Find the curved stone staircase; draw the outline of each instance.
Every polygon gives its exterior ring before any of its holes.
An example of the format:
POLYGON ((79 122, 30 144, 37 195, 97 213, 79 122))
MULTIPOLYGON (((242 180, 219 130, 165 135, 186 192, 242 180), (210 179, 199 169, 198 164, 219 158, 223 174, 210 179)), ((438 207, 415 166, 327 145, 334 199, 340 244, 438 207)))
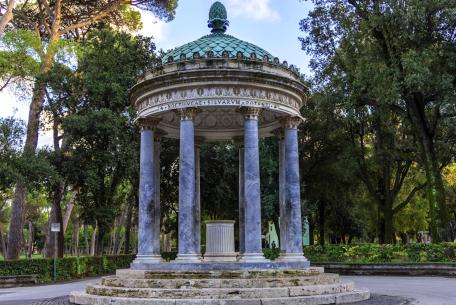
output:
POLYGON ((325 273, 322 268, 310 268, 302 270, 267 270, 245 271, 208 271, 186 272, 170 272, 127 270, 118 270, 115 276, 104 277, 99 284, 88 286, 85 292, 73 292, 70 296, 70 303, 84 305, 128 305, 132 304, 163 305, 293 305, 341 304, 369 299, 370 293, 365 289, 355 289, 352 282, 341 283, 338 275, 325 273))

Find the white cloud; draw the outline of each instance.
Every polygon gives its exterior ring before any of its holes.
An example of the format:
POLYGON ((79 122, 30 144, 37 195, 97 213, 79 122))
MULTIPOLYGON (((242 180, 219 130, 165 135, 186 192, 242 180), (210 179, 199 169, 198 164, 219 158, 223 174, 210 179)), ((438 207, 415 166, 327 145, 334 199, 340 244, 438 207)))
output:
POLYGON ((167 28, 166 23, 155 16, 150 11, 140 10, 141 16, 141 20, 143 24, 143 28, 137 33, 144 36, 153 37, 155 42, 164 43, 166 36, 167 28))
POLYGON ((271 0, 228 0, 227 3, 229 13, 237 16, 243 15, 249 17, 253 17, 253 19, 258 20, 276 21, 280 19, 279 13, 272 8, 270 4, 271 0))

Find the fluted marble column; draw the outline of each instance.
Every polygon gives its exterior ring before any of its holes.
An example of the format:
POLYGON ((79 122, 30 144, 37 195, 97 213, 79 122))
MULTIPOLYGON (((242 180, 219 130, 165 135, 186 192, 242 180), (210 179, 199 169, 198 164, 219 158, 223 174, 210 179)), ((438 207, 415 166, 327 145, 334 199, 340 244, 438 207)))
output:
POLYGON ((138 122, 141 127, 140 162, 139 208, 138 231, 138 253, 135 262, 142 263, 153 263, 161 261, 159 241, 159 232, 156 232, 157 228, 155 224, 156 220, 156 185, 155 170, 156 164, 154 164, 155 159, 154 142, 154 132, 160 120, 154 119, 139 119, 138 122), (156 241, 158 235, 158 243, 156 241))
POLYGON ((258 119, 262 109, 254 108, 249 108, 245 107, 240 110, 244 117, 244 193, 245 211, 244 215, 245 223, 245 251, 241 258, 241 262, 253 262, 266 261, 262 252, 261 225, 261 205, 260 182, 259 151, 258 119))
POLYGON ((200 257, 197 234, 196 221, 197 215, 195 195, 195 150, 194 127, 193 119, 197 112, 195 108, 188 108, 179 110, 181 116, 180 129, 180 153, 179 176, 179 206, 178 229, 178 236, 179 240, 177 261, 185 262, 192 261, 190 262, 200 261, 200 257))
POLYGON ((301 122, 301 118, 297 117, 291 117, 282 121, 282 126, 284 130, 285 158, 285 198, 286 220, 286 232, 287 232, 285 248, 286 252, 281 254, 280 260, 293 261, 306 261, 306 259, 303 255, 302 240, 302 227, 301 210, 300 189, 299 166, 298 132, 298 127, 301 122))

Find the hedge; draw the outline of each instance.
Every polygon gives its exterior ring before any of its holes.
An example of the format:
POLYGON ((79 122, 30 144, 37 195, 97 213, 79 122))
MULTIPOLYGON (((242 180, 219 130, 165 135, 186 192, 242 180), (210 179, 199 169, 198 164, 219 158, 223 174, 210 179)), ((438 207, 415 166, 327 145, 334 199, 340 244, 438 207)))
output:
POLYGON ((431 244, 414 243, 410 244, 386 244, 382 245, 376 244, 329 245, 322 246, 318 245, 304 247, 304 254, 311 262, 352 263, 429 263, 433 262, 452 263, 456 263, 456 243, 443 243, 431 244))
MULTIPOLYGON (((57 259, 57 281, 69 280, 114 273, 116 269, 129 268, 130 264, 134 260, 134 255, 120 255, 116 256, 90 257, 68 257, 57 259)), ((0 276, 7 276, 24 275, 37 274, 39 283, 50 283, 53 279, 53 259, 41 258, 35 259, 26 259, 14 261, 0 261, 0 276)))

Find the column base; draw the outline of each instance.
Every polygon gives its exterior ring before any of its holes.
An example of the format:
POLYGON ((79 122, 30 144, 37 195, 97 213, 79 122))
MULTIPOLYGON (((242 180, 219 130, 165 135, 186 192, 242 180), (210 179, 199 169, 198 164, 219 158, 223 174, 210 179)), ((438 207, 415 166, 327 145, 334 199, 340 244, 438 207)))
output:
POLYGON ((202 260, 202 259, 201 255, 197 254, 178 254, 177 259, 176 257, 175 262, 180 263, 190 263, 201 262, 202 260))
POLYGON ((212 262, 236 262, 237 260, 237 253, 215 253, 211 254, 205 254, 203 260, 203 261, 212 262))
POLYGON ((142 264, 146 263, 149 264, 160 263, 164 262, 163 258, 159 255, 137 255, 135 261, 134 259, 133 264, 142 264))
POLYGON ((281 262, 306 262, 308 261, 306 257, 305 257, 303 253, 281 253, 279 257, 278 257, 276 261, 281 262))
POLYGON ((271 261, 265 258, 263 253, 243 253, 240 258, 239 261, 240 262, 247 263, 268 262, 271 261))

